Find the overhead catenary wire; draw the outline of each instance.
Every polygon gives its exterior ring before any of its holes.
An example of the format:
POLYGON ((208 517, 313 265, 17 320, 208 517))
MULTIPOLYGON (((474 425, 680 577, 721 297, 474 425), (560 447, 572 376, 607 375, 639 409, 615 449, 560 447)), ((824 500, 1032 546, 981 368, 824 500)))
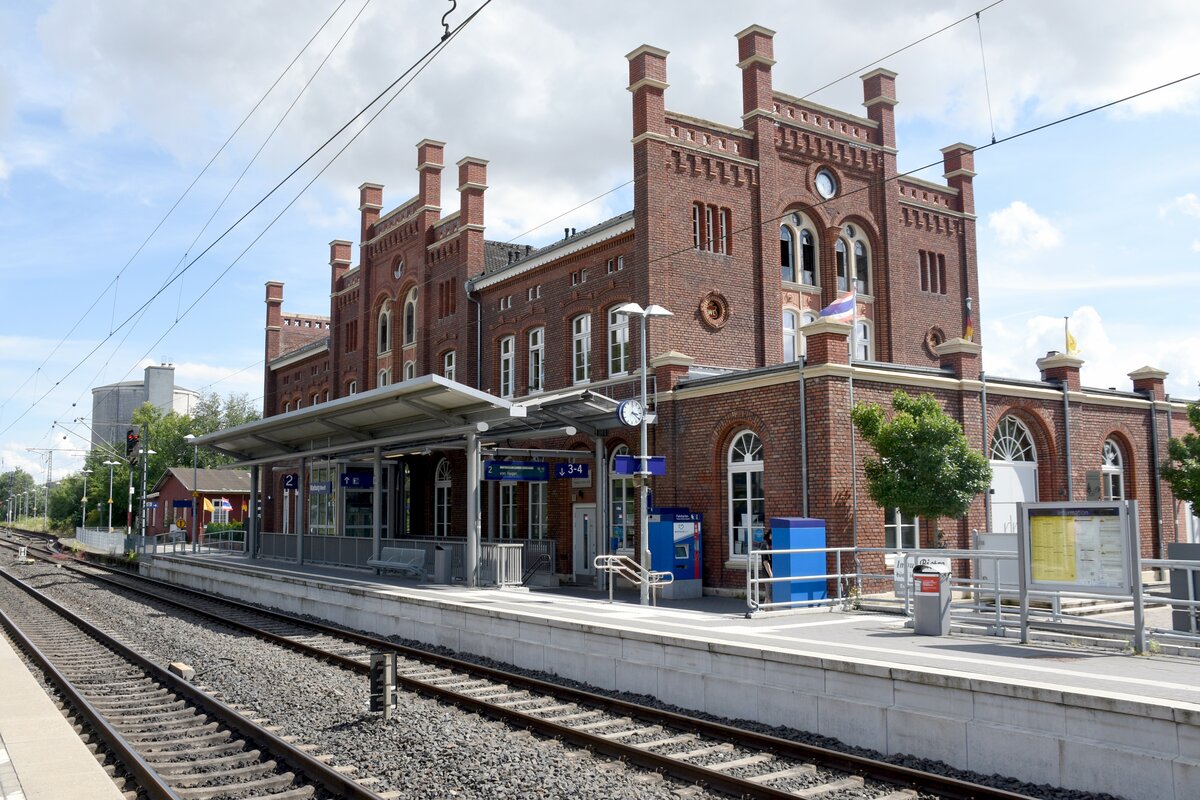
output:
MULTIPOLYGON (((480 6, 453 29, 449 38, 441 39, 424 53, 407 69, 336 131, 198 254, 168 282, 156 291, 65 373, 30 406, 0 431, 0 437, 7 433, 34 408, 42 402, 54 389, 86 363, 115 333, 126 325, 201 259, 306 166, 406 78, 427 66, 426 62, 440 52, 494 0, 484 0, 480 6)), ((282 215, 282 210, 268 225, 238 256, 188 309, 190 311, 246 253, 282 215)), ((355 140, 377 116, 377 112, 351 140, 355 140)), ((285 206, 284 212, 299 199, 299 194, 285 206)), ((332 161, 317 173, 318 178, 332 161)), ((168 332, 178 324, 178 320, 168 328, 168 332)), ((154 347, 165 337, 165 333, 155 343, 154 347)), ((303 189, 311 185, 311 180, 303 189)))

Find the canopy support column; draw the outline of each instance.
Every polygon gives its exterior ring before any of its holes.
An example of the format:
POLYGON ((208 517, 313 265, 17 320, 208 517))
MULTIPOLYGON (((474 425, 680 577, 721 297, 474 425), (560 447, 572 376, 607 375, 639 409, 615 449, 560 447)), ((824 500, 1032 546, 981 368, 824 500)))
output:
POLYGON ((305 530, 304 513, 309 480, 307 471, 308 459, 301 457, 300 462, 300 471, 298 484, 296 492, 296 500, 297 504, 295 516, 295 527, 297 539, 296 556, 298 565, 304 565, 304 534, 305 530))
POLYGON ((480 507, 480 447, 477 434, 469 431, 466 435, 466 482, 467 486, 466 509, 466 585, 473 588, 478 586, 478 581, 480 554, 481 518, 480 507))
POLYGON ((253 559, 257 558, 259 531, 261 522, 258 511, 259 507, 259 491, 260 467, 256 465, 250 468, 250 491, 248 500, 246 528, 246 550, 248 558, 253 559))
MULTIPOLYGON (((595 450, 595 457, 593 475, 596 503, 596 532, 597 554, 609 554, 610 541, 608 517, 609 513, 608 486, 605 469, 606 463, 604 438, 596 435, 593 439, 595 450)), ((609 578, 605 571, 595 570, 595 584, 597 588, 604 589, 609 578)))
POLYGON ((373 450, 373 457, 372 522, 372 558, 378 560, 381 555, 382 523, 382 496, 381 492, 382 476, 382 448, 377 446, 373 450))

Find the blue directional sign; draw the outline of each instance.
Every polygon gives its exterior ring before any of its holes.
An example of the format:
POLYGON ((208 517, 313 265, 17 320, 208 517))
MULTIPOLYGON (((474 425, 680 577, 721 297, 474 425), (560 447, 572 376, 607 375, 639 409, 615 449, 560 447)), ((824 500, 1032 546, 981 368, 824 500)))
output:
POLYGON ((296 473, 287 473, 282 476, 282 487, 287 490, 295 490, 299 488, 299 475, 296 473))
MULTIPOLYGON (((639 470, 639 458, 632 456, 615 456, 614 461, 614 472, 618 474, 631 475, 636 474, 639 470)), ((647 459, 648 463, 647 470, 651 475, 660 476, 666 476, 666 461, 664 456, 652 456, 647 459)))
POLYGON ((172 508, 183 508, 188 509, 192 508, 192 501, 189 499, 177 499, 172 502, 172 508))
POLYGON ((545 462, 524 462, 489 460, 484 462, 484 479, 495 481, 547 481, 549 477, 549 464, 545 462))
POLYGON ((309 485, 309 494, 330 494, 333 490, 333 485, 332 481, 324 481, 322 482, 311 482, 309 485))
POLYGON ((341 475, 341 486, 349 488, 364 489, 373 488, 373 473, 348 472, 341 475))
POLYGON ((590 464, 583 462, 568 462, 555 464, 555 477, 561 479, 565 478, 578 479, 586 479, 590 477, 590 464))

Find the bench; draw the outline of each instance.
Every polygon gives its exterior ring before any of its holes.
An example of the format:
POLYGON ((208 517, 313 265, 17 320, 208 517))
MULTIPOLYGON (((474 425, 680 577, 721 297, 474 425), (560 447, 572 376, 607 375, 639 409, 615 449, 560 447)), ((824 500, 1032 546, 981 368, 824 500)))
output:
POLYGON ((407 574, 419 578, 425 578, 425 559, 426 553, 424 549, 414 548, 384 547, 381 551, 381 557, 377 559, 367 559, 367 565, 381 570, 391 570, 407 574))

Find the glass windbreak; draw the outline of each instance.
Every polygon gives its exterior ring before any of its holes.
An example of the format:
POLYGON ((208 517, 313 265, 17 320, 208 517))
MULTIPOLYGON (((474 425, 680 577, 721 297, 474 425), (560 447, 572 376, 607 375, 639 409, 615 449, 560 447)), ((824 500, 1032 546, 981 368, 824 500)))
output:
MULTIPOLYGON (((349 537, 357 537, 370 538, 373 533, 373 469, 347 469, 345 475, 347 479, 342 487, 345 507, 345 527, 344 534, 349 537)), ((389 536, 387 514, 388 504, 385 497, 381 503, 382 533, 384 537, 389 536)))
POLYGON ((336 511, 336 491, 338 480, 338 464, 322 463, 313 466, 309 472, 309 484, 307 488, 308 506, 308 532, 313 535, 335 535, 337 526, 336 511))

